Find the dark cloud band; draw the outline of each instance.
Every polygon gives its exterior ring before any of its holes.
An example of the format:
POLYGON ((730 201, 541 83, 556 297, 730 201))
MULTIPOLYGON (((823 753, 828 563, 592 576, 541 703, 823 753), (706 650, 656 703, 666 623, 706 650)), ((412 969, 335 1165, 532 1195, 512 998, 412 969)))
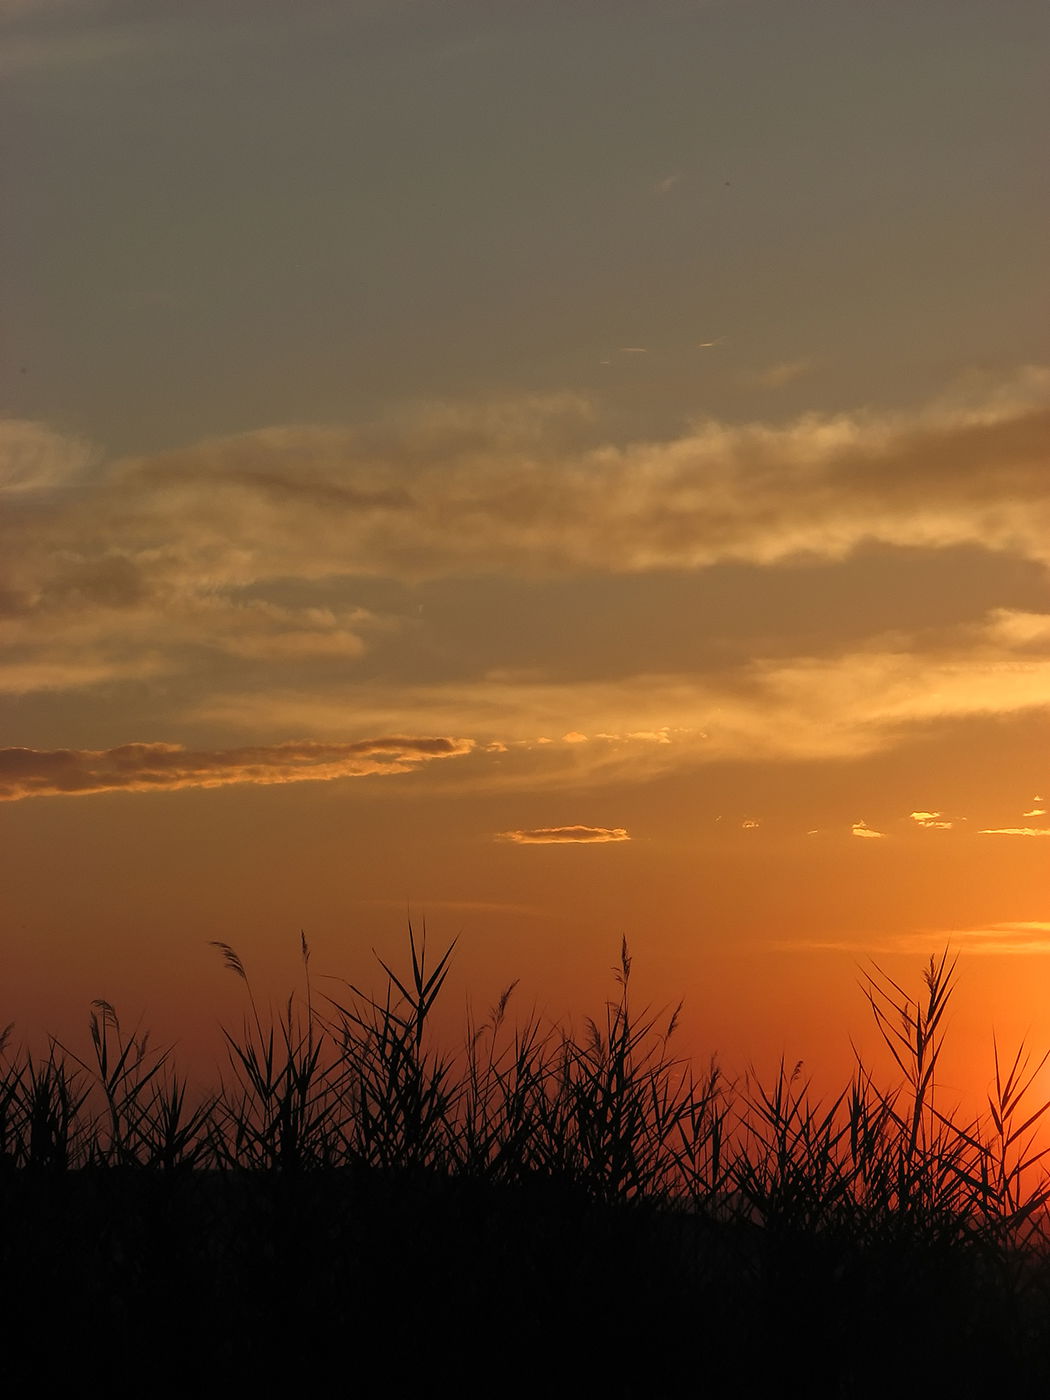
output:
POLYGON ((474 746, 473 740, 456 738, 388 736, 349 743, 296 742, 218 750, 188 750, 178 745, 159 743, 132 743, 106 750, 46 750, 11 748, 0 750, 0 801, 11 801, 31 796, 87 794, 114 791, 142 792, 246 784, 264 785, 407 772, 431 760, 468 754, 474 746))

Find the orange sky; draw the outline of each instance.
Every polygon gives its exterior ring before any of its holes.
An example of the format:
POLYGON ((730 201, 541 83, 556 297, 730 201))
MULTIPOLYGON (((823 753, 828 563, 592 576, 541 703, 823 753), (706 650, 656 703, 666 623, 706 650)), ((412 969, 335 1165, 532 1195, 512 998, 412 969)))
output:
POLYGON ((631 943, 640 1001, 685 1006, 681 1048, 736 1070, 802 1058, 819 1083, 841 1080, 871 1033, 857 972, 873 958, 917 991, 923 962, 948 944, 961 955, 949 1091, 978 1094, 991 1069, 991 1033, 1050 1046, 1047 709, 1050 705, 1050 370, 1039 193, 1046 9, 1027 3, 680 3, 575 5, 236 3, 223 6, 33 1, 0 7, 12 150, 4 296, 9 332, 0 373, 0 1023, 75 1039, 98 995, 206 1068, 240 995, 208 940, 233 944, 264 991, 281 1001, 297 976, 298 930, 306 929, 317 970, 367 981, 373 949, 398 960, 409 911, 439 946, 460 937, 445 1024, 458 1035, 467 994, 483 1009, 517 976, 520 1006, 579 1023, 610 995, 621 934, 631 943))

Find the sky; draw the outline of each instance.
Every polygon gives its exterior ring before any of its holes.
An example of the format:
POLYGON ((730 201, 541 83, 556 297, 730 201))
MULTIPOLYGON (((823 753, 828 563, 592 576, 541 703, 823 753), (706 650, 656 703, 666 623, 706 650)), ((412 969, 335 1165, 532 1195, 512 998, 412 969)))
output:
POLYGON ((241 1002, 210 941, 232 943, 259 987, 280 1001, 297 979, 300 928, 321 971, 363 983, 380 956, 403 959, 409 917, 437 951, 458 937, 447 1033, 519 977, 518 1008, 577 1023, 615 992, 610 969, 627 937, 639 1007, 684 1004, 681 1051, 740 1070, 799 1060, 841 1078, 874 1034, 859 982, 872 960, 918 991, 924 961, 947 946, 960 955, 951 1094, 983 1090, 993 1035, 1050 1047, 1050 592, 1050 381, 1045 70, 1050 14, 1033 0, 445 0, 0 0, 6 218, 0 237, 4 317, 0 386, 0 1023, 76 1038, 95 996, 202 1056, 241 1002))

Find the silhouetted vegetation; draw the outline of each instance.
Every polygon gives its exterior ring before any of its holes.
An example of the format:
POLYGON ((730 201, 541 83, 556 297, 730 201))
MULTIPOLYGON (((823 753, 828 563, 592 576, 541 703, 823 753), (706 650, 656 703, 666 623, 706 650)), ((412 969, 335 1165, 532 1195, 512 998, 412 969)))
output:
POLYGON ((1043 1230, 1049 1189, 1034 1135, 1048 1105, 1027 1103, 1039 1064, 997 1058, 987 1117, 968 1123, 941 1112, 934 1087, 955 964, 931 959, 917 1000, 875 968, 865 984, 868 1001, 900 1073, 896 1086, 880 1089, 862 1063, 834 1101, 817 1102, 801 1073, 782 1066, 772 1084, 727 1082, 715 1063, 700 1073, 671 1050, 677 1017, 637 1016, 630 1003, 630 955, 623 944, 616 997, 581 1036, 508 1016, 509 986, 457 1056, 432 1044, 428 1019, 447 975, 452 948, 432 963, 410 928, 407 973, 385 966, 386 992, 379 1000, 346 983, 333 998, 315 991, 303 937, 305 995, 274 1018, 259 1011, 245 967, 231 946, 216 944, 227 967, 245 983, 247 1014, 239 1034, 227 1032, 228 1068, 211 1096, 193 1101, 169 1054, 125 1033, 111 1004, 94 1002, 85 1058, 53 1041, 45 1058, 0 1046, 0 1267, 5 1370, 14 1379, 39 1382, 81 1357, 126 1374, 128 1386, 175 1392, 319 1382, 335 1366, 349 1389, 377 1372, 392 1395, 448 1383, 460 1393, 644 1396, 749 1393, 788 1383, 810 1395, 862 1396, 935 1387, 966 1396, 1005 1382, 1050 1380, 1050 1259, 1043 1230))

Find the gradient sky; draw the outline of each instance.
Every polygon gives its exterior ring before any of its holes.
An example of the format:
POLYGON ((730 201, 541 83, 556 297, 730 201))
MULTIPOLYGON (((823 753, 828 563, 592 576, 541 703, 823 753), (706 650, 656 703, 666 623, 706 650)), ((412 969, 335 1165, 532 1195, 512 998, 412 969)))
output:
POLYGON ((960 952, 958 1086, 989 1069, 991 1031, 1050 1045, 1050 594, 1050 341, 1047 336, 1046 61, 1050 16, 1042 0, 344 0, 0 0, 5 129, 0 464, 0 1021, 72 1035, 96 995, 191 1046, 238 1002, 208 939, 227 940, 275 996, 290 986, 302 927, 319 969, 366 981, 373 947, 398 958, 408 909, 440 945, 461 936, 449 1025, 520 976, 525 1000, 561 1019, 600 1008, 625 933, 642 1001, 686 1001, 683 1048, 739 1068, 801 1058, 849 1072, 849 1037, 868 1043, 857 965, 872 957, 910 984, 946 942, 960 952))

